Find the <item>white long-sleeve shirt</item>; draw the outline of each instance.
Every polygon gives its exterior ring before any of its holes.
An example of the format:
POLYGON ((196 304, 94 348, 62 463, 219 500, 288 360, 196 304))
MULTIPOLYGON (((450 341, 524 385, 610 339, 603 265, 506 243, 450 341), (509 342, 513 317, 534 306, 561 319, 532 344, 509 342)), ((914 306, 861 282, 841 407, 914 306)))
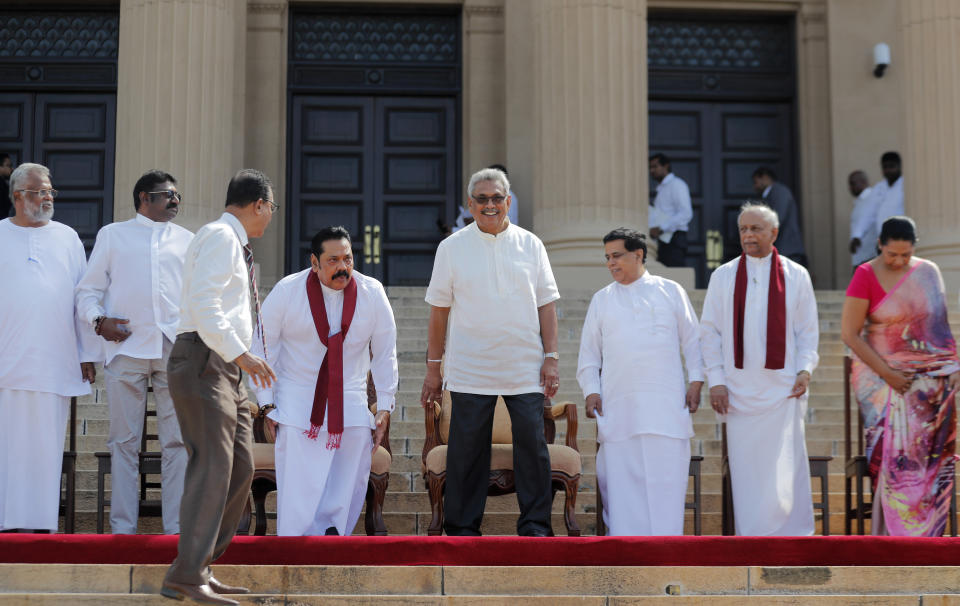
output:
POLYGON ((53 220, 41 227, 23 227, 15 225, 9 218, 0 221, 0 362, 0 388, 52 393, 69 397, 90 393, 90 385, 82 380, 80 362, 98 362, 102 356, 99 341, 92 328, 78 317, 75 310, 74 290, 86 267, 86 255, 82 244, 74 229, 53 220))
POLYGON ((104 341, 105 362, 109 363, 118 354, 140 359, 161 359, 164 337, 174 342, 179 322, 183 262, 193 235, 190 231, 171 222, 156 222, 138 213, 133 219, 104 226, 99 232, 84 275, 76 290, 76 302, 79 316, 92 325, 97 317, 104 316, 130 320, 125 326, 132 334, 120 343, 104 341))
POLYGON ((852 256, 852 265, 857 266, 875 256, 876 242, 878 235, 875 224, 875 202, 872 197, 873 188, 867 187, 856 198, 851 214, 850 237, 861 241, 861 246, 852 256))
POLYGON ((876 233, 880 233, 884 221, 892 216, 905 215, 904 201, 903 178, 901 175, 891 186, 887 180, 883 179, 872 187, 873 210, 876 233))
POLYGON ((747 256, 747 286, 744 321, 744 368, 737 369, 734 362, 733 297, 739 257, 719 267, 711 276, 700 321, 701 349, 706 373, 710 386, 727 385, 731 407, 734 412, 746 414, 763 412, 779 405, 787 399, 800 370, 812 373, 818 363, 819 324, 815 296, 807 270, 784 256, 780 256, 786 286, 786 335, 784 368, 779 370, 766 369, 767 317, 771 255, 761 258, 747 256))
POLYGON ((685 439, 694 436, 690 414, 685 404, 684 362, 689 381, 703 381, 698 321, 685 290, 676 282, 646 272, 629 286, 615 282, 595 293, 588 309, 581 336, 577 377, 584 395, 601 394, 602 413, 597 419, 599 442, 622 440, 643 433, 685 439))
MULTIPOLYGON (((278 376, 273 387, 263 388, 251 383, 261 405, 272 403, 278 407, 267 415, 280 423, 309 430, 317 377, 327 351, 318 336, 307 296, 306 284, 311 268, 285 277, 279 282, 264 301, 261 312, 268 353, 267 360, 278 376)), ((344 404, 344 426, 367 426, 374 428, 372 416, 367 407, 367 371, 371 371, 376 390, 378 411, 393 411, 399 378, 396 350, 396 327, 392 309, 383 287, 379 281, 354 271, 352 275, 357 284, 357 304, 344 344, 343 358, 344 404)), ((321 284, 331 336, 340 332, 344 295, 344 291, 329 288, 321 284)), ((258 338, 253 345, 253 353, 262 356, 262 346, 258 338)))
POLYGON ((253 334, 249 279, 243 249, 248 242, 248 236, 241 222, 231 213, 225 212, 219 219, 204 226, 196 233, 187 250, 184 262, 180 317, 177 334, 196 331, 207 346, 229 362, 249 350, 253 334))
POLYGON ((653 203, 653 211, 649 215, 649 227, 658 227, 663 231, 658 240, 666 243, 670 242, 675 231, 687 231, 693 216, 691 199, 688 185, 680 178, 671 172, 659 183, 656 189, 657 193, 653 203))

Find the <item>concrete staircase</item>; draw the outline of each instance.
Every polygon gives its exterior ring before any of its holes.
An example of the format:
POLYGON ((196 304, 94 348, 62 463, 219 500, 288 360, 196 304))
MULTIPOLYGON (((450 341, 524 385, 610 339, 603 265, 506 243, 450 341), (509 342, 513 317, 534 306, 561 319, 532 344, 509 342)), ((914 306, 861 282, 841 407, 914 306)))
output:
MULTIPOLYGON (((423 411, 418 402, 425 369, 424 354, 426 347, 428 307, 423 300, 424 288, 392 287, 388 291, 397 321, 400 380, 397 409, 392 418, 391 441, 394 457, 383 516, 390 535, 425 534, 430 521, 429 502, 421 474, 420 461, 424 435, 423 411)), ((809 455, 833 455, 830 465, 830 533, 843 533, 843 387, 842 364, 844 348, 840 338, 840 317, 844 293, 833 291, 817 292, 820 317, 820 364, 812 381, 806 430, 809 455)), ((578 442, 584 462, 577 505, 578 519, 584 535, 595 534, 595 477, 596 423, 583 415, 583 399, 575 377, 580 330, 592 293, 568 293, 558 302, 561 386, 555 402, 569 401, 577 403, 580 412, 578 442)), ((94 395, 80 401, 78 413, 78 532, 95 532, 96 462, 93 452, 106 449, 108 418, 103 387, 98 381, 94 395)), ((701 408, 694 416, 695 435, 691 452, 705 456, 702 468, 703 534, 720 534, 720 451, 720 428, 705 391, 701 408)), ((489 498, 483 528, 484 534, 514 534, 518 511, 514 495, 489 498)), ((563 535, 562 494, 554 501, 554 531, 563 535)), ((160 532, 159 519, 142 518, 140 532, 160 532)), ((691 300, 699 312, 706 291, 692 291, 691 300)), ((687 534, 693 534, 692 513, 687 512, 687 534)), ((561 441, 565 427, 561 421, 558 428, 561 441)), ((815 501, 820 488, 814 481, 815 501)), ((274 532, 272 520, 267 532, 274 532)), ((951 309, 951 317, 957 317, 955 309, 951 309)), ((362 519, 356 532, 362 532, 362 519)))
MULTIPOLYGON (((415 605, 483 606, 527 604, 533 606, 633 606, 668 604, 672 606, 796 605, 867 606, 960 606, 958 588, 959 567, 602 567, 461 567, 439 566, 377 567, 343 566, 217 566, 214 574, 226 582, 248 585, 255 594, 239 597, 242 604, 318 606, 415 605)), ((158 593, 166 565, 136 565, 0 564, 0 606, 15 605, 163 606, 173 603, 158 593)))

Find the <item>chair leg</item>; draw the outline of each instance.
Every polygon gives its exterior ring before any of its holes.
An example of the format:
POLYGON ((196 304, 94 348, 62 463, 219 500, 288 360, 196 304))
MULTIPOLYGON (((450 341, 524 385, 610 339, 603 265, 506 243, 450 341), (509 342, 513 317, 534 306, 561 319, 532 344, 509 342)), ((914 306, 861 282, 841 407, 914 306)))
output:
POLYGON ((383 518, 383 504, 389 481, 389 473, 377 475, 371 473, 369 477, 366 498, 365 529, 367 536, 387 536, 387 530, 383 518))
POLYGON ((256 521, 254 535, 258 536, 262 536, 266 535, 267 525, 267 518, 265 502, 268 493, 275 488, 268 485, 270 483, 257 481, 252 485, 252 496, 256 512, 255 517, 256 521))
POLYGON ((427 472, 427 483, 432 515, 432 518, 427 532, 428 536, 440 536, 443 531, 443 496, 445 484, 445 474, 436 475, 427 472))
POLYGON ((571 479, 563 479, 565 491, 565 503, 564 510, 565 522, 569 536, 573 536, 578 537, 582 535, 575 515, 576 501, 579 479, 579 475, 571 479))
POLYGON ((97 516, 96 521, 98 534, 104 534, 105 513, 104 512, 106 504, 105 493, 105 477, 111 470, 111 461, 109 453, 97 453, 98 459, 97 499, 97 516))

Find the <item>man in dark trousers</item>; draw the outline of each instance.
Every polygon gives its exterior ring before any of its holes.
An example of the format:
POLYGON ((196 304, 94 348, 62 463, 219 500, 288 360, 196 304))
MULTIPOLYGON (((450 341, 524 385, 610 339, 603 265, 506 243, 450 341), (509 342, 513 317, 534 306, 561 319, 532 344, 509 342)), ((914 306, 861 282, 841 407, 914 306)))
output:
MULTIPOLYGON (((211 604, 239 604, 219 594, 249 593, 246 588, 229 586, 214 578, 209 565, 224 553, 234 535, 248 496, 254 469, 252 451, 252 421, 240 372, 245 371, 257 385, 271 385, 276 377, 267 362, 249 352, 255 332, 251 314, 251 299, 259 313, 259 302, 253 270, 253 255, 248 238, 261 238, 275 211, 271 181, 260 171, 245 169, 235 175, 228 186, 225 211, 219 219, 204 226, 196 234, 185 254, 179 330, 168 363, 168 381, 188 458, 180 515, 180 535, 177 557, 166 573, 161 592, 165 597, 211 604)), ((262 327, 258 327, 256 338, 263 339, 262 327)))
POLYGON ((776 212, 780 221, 779 232, 776 244, 779 254, 787 257, 805 267, 807 263, 802 235, 800 230, 797 205, 790 189, 777 180, 775 173, 769 167, 761 166, 755 170, 752 177, 754 189, 764 203, 776 212))

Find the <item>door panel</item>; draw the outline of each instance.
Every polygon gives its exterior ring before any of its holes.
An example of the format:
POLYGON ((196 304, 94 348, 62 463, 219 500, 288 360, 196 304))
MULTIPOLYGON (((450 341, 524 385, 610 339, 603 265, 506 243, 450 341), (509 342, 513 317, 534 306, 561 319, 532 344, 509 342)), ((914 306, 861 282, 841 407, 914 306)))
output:
MULTIPOLYGON (((674 173, 686 181, 690 188, 693 210, 693 218, 688 233, 689 246, 687 264, 695 269, 697 288, 705 287, 712 269, 708 263, 711 234, 717 234, 718 262, 727 261, 740 253, 737 219, 739 208, 746 200, 760 198, 752 186, 752 172, 761 165, 770 167, 795 194, 792 128, 792 106, 788 103, 749 104, 737 103, 663 101, 649 101, 650 153, 664 152, 671 158, 674 173)), ((651 203, 655 195, 656 183, 651 180, 651 203)))
POLYGON ((337 96, 293 96, 291 164, 291 221, 287 263, 289 272, 306 266, 310 239, 322 226, 343 224, 354 238, 354 256, 357 269, 390 285, 425 285, 429 280, 435 251, 441 237, 437 222, 450 216, 458 198, 456 174, 457 159, 454 141, 455 109, 454 98, 335 97, 337 96))
POLYGON ((27 158, 32 158, 33 152, 33 123, 34 95, 26 93, 0 93, 0 150, 10 154, 12 163, 14 167, 23 162, 27 158))

